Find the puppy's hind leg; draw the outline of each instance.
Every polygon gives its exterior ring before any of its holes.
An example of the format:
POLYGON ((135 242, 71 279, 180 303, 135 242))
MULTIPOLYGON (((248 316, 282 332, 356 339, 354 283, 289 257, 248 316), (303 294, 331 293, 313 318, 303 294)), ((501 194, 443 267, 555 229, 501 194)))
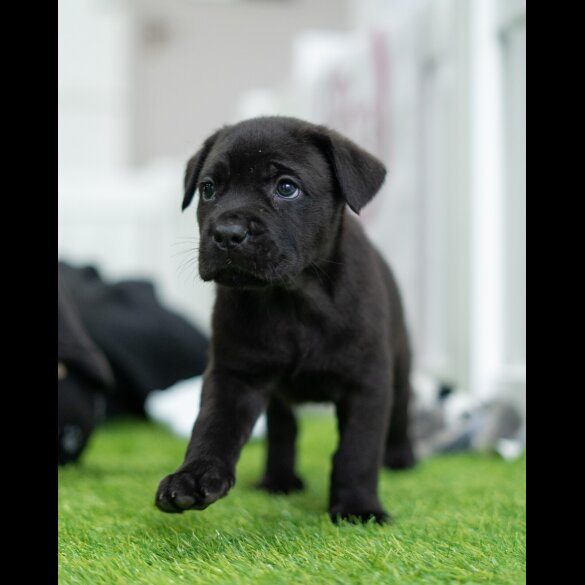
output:
POLYGON ((304 489, 303 481, 295 474, 295 444, 297 432, 297 423, 291 407, 283 402, 279 397, 272 395, 267 411, 267 459, 265 475, 257 485, 258 488, 274 493, 286 494, 304 489))
POLYGON ((409 353, 405 348, 397 358, 394 371, 394 392, 384 457, 384 466, 394 470, 400 470, 412 468, 416 465, 416 460, 409 431, 409 405, 412 393, 410 383, 410 357, 409 353))

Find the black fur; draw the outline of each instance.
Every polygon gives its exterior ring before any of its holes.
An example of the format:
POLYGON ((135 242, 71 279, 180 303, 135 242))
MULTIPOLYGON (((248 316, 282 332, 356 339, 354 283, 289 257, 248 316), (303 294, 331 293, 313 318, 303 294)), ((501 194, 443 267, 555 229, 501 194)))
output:
POLYGON ((389 521, 376 492, 380 465, 399 469, 415 465, 408 431, 410 352, 398 288, 389 268, 367 239, 359 223, 345 210, 346 202, 356 213, 375 195, 384 180, 385 169, 381 162, 335 131, 292 118, 270 117, 250 120, 218 130, 188 162, 183 209, 189 205, 202 182, 213 181, 217 192, 209 201, 199 198, 197 216, 201 234, 199 264, 201 278, 218 283, 209 366, 205 373, 201 407, 183 465, 162 481, 155 500, 159 509, 170 512, 204 508, 226 494, 235 481, 235 465, 259 415, 268 411, 268 453, 266 471, 258 486, 273 492, 287 493, 304 487, 295 470, 296 423, 291 404, 308 401, 333 401, 337 411, 340 440, 333 462, 329 508, 331 518, 389 521), (276 195, 276 184, 284 177, 300 187, 299 196, 289 200, 276 195))

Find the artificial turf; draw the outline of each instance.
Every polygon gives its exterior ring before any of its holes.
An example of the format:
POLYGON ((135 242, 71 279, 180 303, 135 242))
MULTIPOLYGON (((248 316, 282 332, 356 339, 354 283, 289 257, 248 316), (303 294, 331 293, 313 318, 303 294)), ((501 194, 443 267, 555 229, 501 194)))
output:
POLYGON ((80 464, 59 470, 59 584, 214 584, 249 583, 260 584, 333 583, 394 584, 481 583, 516 584, 525 582, 525 457, 511 464, 487 455, 467 454, 444 456, 424 461, 414 470, 402 473, 383 471, 380 483, 381 499, 395 519, 394 525, 332 525, 326 513, 330 457, 335 448, 336 434, 333 418, 305 415, 300 420, 299 470, 308 487, 304 492, 286 496, 269 495, 254 489, 252 484, 260 477, 264 458, 264 444, 256 440, 246 446, 237 469, 237 483, 229 495, 206 510, 169 515, 156 510, 153 499, 159 480, 180 465, 187 441, 175 438, 162 427, 146 422, 126 421, 108 424, 96 432, 80 464))

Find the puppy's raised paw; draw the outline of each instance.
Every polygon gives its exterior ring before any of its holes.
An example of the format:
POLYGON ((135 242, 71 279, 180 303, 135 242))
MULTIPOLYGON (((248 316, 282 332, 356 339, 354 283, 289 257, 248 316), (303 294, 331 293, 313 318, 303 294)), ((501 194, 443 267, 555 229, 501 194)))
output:
POLYGON ((288 494, 294 492, 301 491, 305 488, 304 483, 297 475, 285 476, 271 476, 267 475, 255 485, 257 488, 275 494, 288 494))
POLYGON ((190 463, 162 480, 157 491, 155 502, 156 506, 162 511, 170 513, 179 513, 190 509, 203 510, 217 500, 226 495, 235 482, 234 474, 228 471, 226 467, 217 461, 201 460, 190 463))

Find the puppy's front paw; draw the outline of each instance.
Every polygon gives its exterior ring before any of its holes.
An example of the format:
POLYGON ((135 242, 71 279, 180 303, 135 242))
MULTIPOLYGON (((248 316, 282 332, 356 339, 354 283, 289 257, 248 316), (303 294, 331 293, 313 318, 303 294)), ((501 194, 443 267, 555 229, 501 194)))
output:
POLYGON ((280 494, 287 494, 298 491, 302 491, 304 488, 304 483, 299 477, 294 474, 286 477, 266 475, 262 480, 256 484, 257 488, 271 493, 280 494))
POLYGON ((172 513, 179 513, 189 509, 203 510, 217 500, 226 495, 235 482, 234 476, 220 460, 198 460, 183 466, 175 473, 168 476, 161 481, 156 495, 155 504, 162 511, 172 513))
POLYGON ((365 523, 372 520, 377 524, 388 524, 392 523, 392 519, 390 515, 383 510, 362 510, 340 509, 332 509, 330 512, 330 517, 333 523, 338 524, 343 520, 356 524, 365 523))

